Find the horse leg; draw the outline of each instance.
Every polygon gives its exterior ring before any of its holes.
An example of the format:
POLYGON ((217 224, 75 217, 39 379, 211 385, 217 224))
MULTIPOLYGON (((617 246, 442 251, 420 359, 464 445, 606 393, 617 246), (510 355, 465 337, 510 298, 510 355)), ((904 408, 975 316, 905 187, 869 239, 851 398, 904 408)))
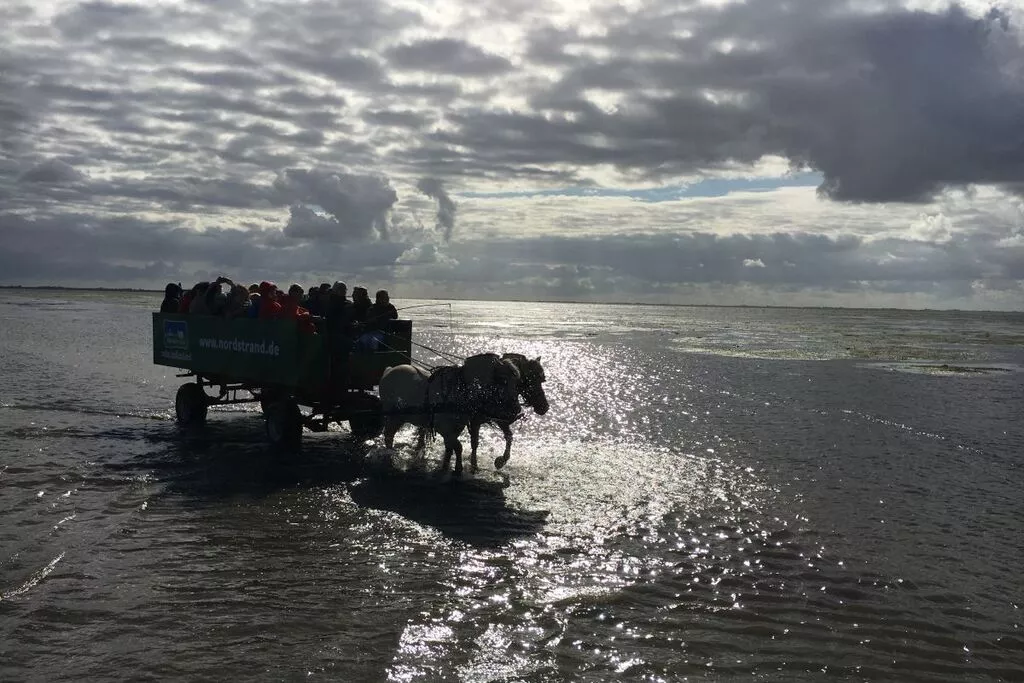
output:
POLYGON ((457 477, 461 477, 463 473, 463 465, 462 460, 463 446, 456 435, 453 439, 452 447, 455 453, 456 459, 454 473, 457 477))
POLYGON ((479 441, 479 431, 483 421, 476 417, 472 417, 468 426, 470 439, 471 451, 470 457, 471 463, 471 472, 475 474, 478 470, 477 461, 477 453, 479 441))
POLYGON ((513 439, 513 435, 511 429, 510 424, 506 422, 500 422, 499 425, 503 433, 505 440, 505 449, 503 455, 495 459, 494 464, 496 469, 500 469, 509 461, 513 439))
POLYGON ((425 450, 425 443, 426 429, 422 427, 418 427, 418 434, 417 441, 415 447, 415 452, 421 452, 425 450))
POLYGON ((444 440, 445 452, 441 470, 447 473, 451 458, 453 452, 456 457, 454 472, 456 476, 461 476, 463 470, 462 459, 462 453, 463 449, 459 437, 462 430, 461 425, 451 425, 446 422, 439 431, 444 440))
POLYGON ((398 430, 403 426, 404 422, 401 417, 387 416, 384 423, 384 443, 386 448, 393 449, 394 445, 394 438, 398 430))
POLYGON ((443 460, 438 472, 445 473, 448 471, 450 465, 453 448, 450 447, 446 438, 443 460))

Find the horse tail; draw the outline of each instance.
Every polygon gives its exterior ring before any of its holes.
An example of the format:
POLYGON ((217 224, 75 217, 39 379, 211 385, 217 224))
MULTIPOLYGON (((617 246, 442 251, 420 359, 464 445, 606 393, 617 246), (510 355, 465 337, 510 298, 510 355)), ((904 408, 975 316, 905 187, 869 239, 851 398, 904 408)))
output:
POLYGON ((432 443, 436 435, 435 421, 436 409, 436 403, 431 401, 431 389, 436 380, 442 383, 442 394, 444 394, 444 377, 447 373, 447 366, 433 368, 427 379, 427 387, 424 393, 422 411, 426 417, 426 421, 423 427, 425 443, 432 443))
POLYGON ((422 412, 426 417, 425 423, 422 426, 425 444, 431 444, 436 434, 434 419, 435 412, 432 408, 430 400, 430 384, 436 372, 432 372, 428 380, 428 385, 423 398, 422 412))

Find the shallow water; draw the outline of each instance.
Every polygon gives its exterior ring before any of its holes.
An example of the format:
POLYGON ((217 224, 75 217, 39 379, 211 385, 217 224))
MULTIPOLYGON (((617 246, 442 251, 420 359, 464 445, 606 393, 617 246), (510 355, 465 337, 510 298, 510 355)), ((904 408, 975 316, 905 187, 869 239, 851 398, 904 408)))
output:
MULTIPOLYGON (((643 307, 464 302, 409 310, 419 343, 445 352, 518 351, 543 358, 552 410, 519 423, 511 462, 499 473, 490 464, 501 448, 500 433, 484 430, 480 474, 459 481, 436 473, 438 445, 423 463, 411 454, 412 433, 401 433, 397 453, 349 441, 343 431, 306 435, 303 453, 285 457, 266 448, 258 407, 214 409, 207 428, 183 432, 171 420, 175 371, 150 363, 150 312, 160 297, 142 295, 0 292, 0 607, 0 679, 19 680, 159 678, 396 680, 806 680, 828 674, 851 680, 1023 680, 1021 485, 1024 316, 927 312, 643 307)), ((438 360, 421 348, 419 360, 438 360)))

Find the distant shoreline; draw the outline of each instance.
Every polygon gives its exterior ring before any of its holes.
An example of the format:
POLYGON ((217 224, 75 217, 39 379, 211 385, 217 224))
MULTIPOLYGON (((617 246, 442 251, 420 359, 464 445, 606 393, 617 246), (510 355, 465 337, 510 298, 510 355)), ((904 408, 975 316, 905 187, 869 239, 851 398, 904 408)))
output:
MULTIPOLYGON (((816 306, 792 306, 773 304, 756 305, 744 304, 663 303, 657 302, 615 301, 591 301, 564 299, 532 299, 518 298, 478 299, 449 296, 447 297, 399 297, 403 300, 412 301, 443 300, 455 302, 494 302, 621 306, 640 306, 686 308, 776 309, 789 310, 808 310, 867 311, 882 312, 886 311, 932 313, 989 313, 1017 315, 1024 314, 1024 310, 959 309, 870 307, 816 306)), ((0 285, 0 290, 25 291, 129 293, 163 295, 163 290, 138 288, 0 285)))
POLYGON ((32 290, 55 291, 79 291, 84 292, 91 291, 114 292, 153 293, 162 294, 164 290, 148 289, 124 288, 98 287, 79 287, 57 286, 36 286, 14 285, 0 285, 0 290, 32 290))

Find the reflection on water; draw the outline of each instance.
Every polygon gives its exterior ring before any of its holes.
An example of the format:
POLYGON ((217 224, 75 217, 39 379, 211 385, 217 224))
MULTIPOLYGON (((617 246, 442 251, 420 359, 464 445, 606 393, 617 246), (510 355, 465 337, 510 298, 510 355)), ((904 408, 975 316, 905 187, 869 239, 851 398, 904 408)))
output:
POLYGON ((149 362, 148 299, 135 308, 95 295, 30 307, 1 296, 0 360, 8 371, 0 392, 0 672, 5 680, 116 677, 264 679, 413 680, 803 680, 827 674, 855 680, 1018 680, 1024 676, 1018 575, 1024 552, 1014 540, 1023 520, 1016 474, 1021 446, 1021 322, 1013 316, 462 303, 418 312, 419 342, 462 355, 484 350, 520 352, 543 359, 551 411, 519 422, 510 463, 499 473, 489 465, 503 446, 497 430, 483 431, 480 474, 460 480, 438 472, 439 444, 421 461, 412 449, 413 432, 401 433, 395 451, 349 441, 341 431, 306 435, 302 453, 272 452, 264 442, 261 418, 254 405, 213 410, 207 428, 181 431, 169 417, 178 378, 149 362))

